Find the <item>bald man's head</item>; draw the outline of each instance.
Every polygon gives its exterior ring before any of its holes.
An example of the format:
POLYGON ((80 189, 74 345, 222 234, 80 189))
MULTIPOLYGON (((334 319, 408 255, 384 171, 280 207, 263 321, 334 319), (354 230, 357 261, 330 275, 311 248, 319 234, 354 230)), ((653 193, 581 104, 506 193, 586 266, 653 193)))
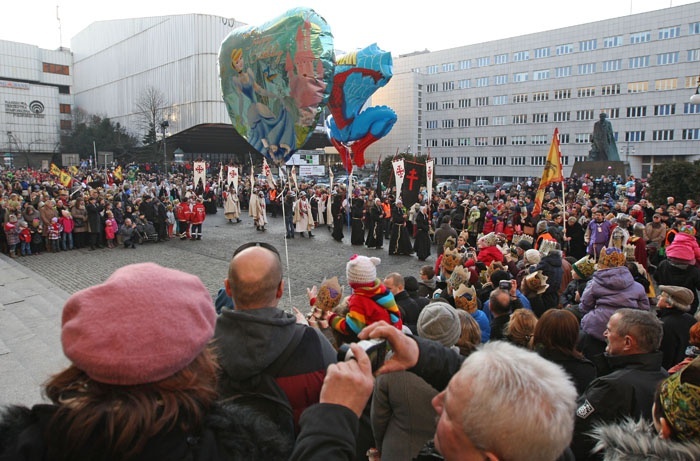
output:
POLYGON ((278 255, 268 249, 258 246, 253 246, 243 250, 232 258, 229 267, 228 278, 226 282, 226 290, 233 300, 236 309, 253 309, 265 307, 276 307, 283 293, 282 272, 281 262, 278 255))

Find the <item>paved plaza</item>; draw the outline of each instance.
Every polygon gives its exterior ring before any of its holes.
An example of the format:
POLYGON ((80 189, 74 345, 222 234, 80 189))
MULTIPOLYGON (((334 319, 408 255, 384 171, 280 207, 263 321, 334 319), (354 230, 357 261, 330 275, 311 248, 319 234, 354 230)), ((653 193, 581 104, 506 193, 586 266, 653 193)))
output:
POLYGON ((0 404, 19 403, 30 405, 41 401, 40 386, 52 373, 59 371, 68 363, 60 348, 60 322, 62 306, 69 295, 81 289, 103 282, 115 269, 128 264, 148 261, 198 275, 214 297, 223 284, 231 255, 238 245, 252 241, 267 242, 277 247, 282 255, 286 288, 280 308, 289 309, 294 306, 308 312, 307 286, 318 285, 327 277, 338 276, 341 285, 345 285, 345 263, 354 253, 380 257, 383 261, 377 269, 379 278, 393 271, 417 277, 421 265, 435 263, 435 250, 426 262, 419 262, 415 256, 391 256, 387 254, 388 240, 382 251, 349 244, 350 232, 346 227, 344 243, 334 242, 326 226, 322 226, 313 231, 315 238, 284 239, 285 230, 282 217, 270 218, 266 232, 257 231, 246 213, 239 224, 228 224, 220 208, 217 215, 207 215, 201 241, 182 241, 178 239, 160 243, 146 243, 134 249, 115 248, 92 251, 85 249, 12 259, 0 254, 0 404))

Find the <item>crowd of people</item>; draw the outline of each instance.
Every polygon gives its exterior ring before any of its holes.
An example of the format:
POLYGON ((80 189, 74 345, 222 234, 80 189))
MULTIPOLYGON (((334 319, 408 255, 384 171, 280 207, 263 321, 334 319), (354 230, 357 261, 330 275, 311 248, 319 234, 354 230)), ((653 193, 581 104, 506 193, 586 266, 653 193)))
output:
MULTIPOLYGON (((252 242, 235 249, 222 295, 214 302, 195 276, 149 264, 122 267, 104 283, 73 294, 64 307, 61 344, 72 365, 47 381, 45 389, 50 405, 5 408, 0 416, 0 455, 13 459, 442 459, 543 460, 700 459, 700 328, 697 291, 700 287, 700 250, 697 239, 700 209, 693 200, 652 205, 638 179, 567 179, 565 197, 551 189, 539 215, 532 214, 536 182, 525 182, 493 194, 440 190, 406 210, 394 195, 360 187, 272 187, 266 183, 219 190, 213 183, 195 186, 180 178, 135 182, 126 193, 125 185, 31 190, 25 193, 12 182, 4 188, 5 225, 37 200, 71 201, 86 198, 98 208, 129 196, 134 205, 180 203, 200 204, 203 215, 222 204, 226 218, 235 226, 245 203, 260 232, 269 218, 285 216, 286 238, 309 237, 318 226, 330 226, 334 240, 342 241, 349 227, 351 244, 369 248, 347 260, 345 274, 337 274, 308 289, 309 304, 290 314, 278 308, 284 289, 283 266, 275 246, 252 242), (434 249, 436 262, 422 265, 415 275, 388 271, 378 278, 385 239, 389 254, 415 255, 424 261, 434 249), (276 394, 274 408, 290 408, 291 428, 286 427, 283 413, 239 398, 252 390, 276 394), (381 345, 368 355, 359 340, 384 339, 390 347, 381 345), (154 283, 146 287, 136 282, 145 278, 154 283), (157 300, 141 291, 162 293, 157 300)), ((188 217, 156 237, 199 238, 202 232, 188 217)), ((111 234, 90 234, 81 243, 98 247, 111 234)), ((113 208, 103 215, 105 223, 116 218, 113 208)))

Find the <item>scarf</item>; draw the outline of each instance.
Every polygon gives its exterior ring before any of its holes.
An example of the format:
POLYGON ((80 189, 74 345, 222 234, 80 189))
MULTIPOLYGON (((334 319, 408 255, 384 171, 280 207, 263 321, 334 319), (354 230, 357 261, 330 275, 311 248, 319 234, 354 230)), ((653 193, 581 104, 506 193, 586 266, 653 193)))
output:
MULTIPOLYGON (((398 327, 401 321, 400 312, 393 295, 381 282, 379 279, 376 279, 373 285, 369 286, 356 284, 350 284, 355 294, 369 298, 389 313, 391 324, 398 327)), ((352 317, 352 312, 347 315, 352 317)), ((367 325, 362 325, 363 327, 367 325)))

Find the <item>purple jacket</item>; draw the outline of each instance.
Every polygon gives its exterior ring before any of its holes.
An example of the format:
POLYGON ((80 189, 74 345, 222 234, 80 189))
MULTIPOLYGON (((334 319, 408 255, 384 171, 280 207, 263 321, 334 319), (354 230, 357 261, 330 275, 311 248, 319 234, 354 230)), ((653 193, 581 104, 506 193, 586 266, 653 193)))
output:
POLYGON ((585 332, 600 340, 605 341, 604 333, 608 321, 618 308, 632 308, 650 310, 649 302, 644 287, 633 279, 632 275, 626 266, 620 266, 596 271, 583 292, 580 299, 579 309, 584 313, 581 323, 581 329, 585 332))

